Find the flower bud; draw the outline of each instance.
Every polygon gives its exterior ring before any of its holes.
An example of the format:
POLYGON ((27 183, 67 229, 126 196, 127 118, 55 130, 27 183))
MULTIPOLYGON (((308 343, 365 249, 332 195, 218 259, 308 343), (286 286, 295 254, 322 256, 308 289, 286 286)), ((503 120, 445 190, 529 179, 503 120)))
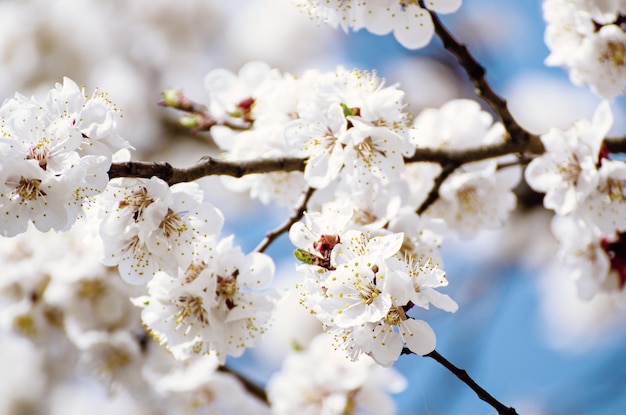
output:
POLYGON ((180 106, 180 101, 182 94, 180 90, 174 89, 168 89, 162 92, 163 99, 162 104, 164 106, 176 108, 180 106))

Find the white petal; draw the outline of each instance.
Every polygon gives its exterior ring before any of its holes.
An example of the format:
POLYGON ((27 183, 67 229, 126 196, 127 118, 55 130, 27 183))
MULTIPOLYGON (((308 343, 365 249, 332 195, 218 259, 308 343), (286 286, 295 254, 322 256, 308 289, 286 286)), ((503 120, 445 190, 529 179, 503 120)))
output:
POLYGON ((427 45, 430 41, 434 33, 434 27, 430 16, 428 12, 415 5, 408 5, 404 12, 400 13, 397 18, 399 20, 395 23, 394 34, 395 38, 405 47, 409 49, 417 49, 427 45))
POLYGON ((433 351, 436 345, 436 337, 434 332, 428 324, 421 320, 409 319, 400 324, 400 328, 403 339, 409 349, 415 353, 421 355, 425 355, 433 351))
POLYGON ((445 14, 454 12, 458 10, 462 4, 462 0, 431 0, 425 2, 426 7, 431 10, 436 11, 434 12, 445 14))

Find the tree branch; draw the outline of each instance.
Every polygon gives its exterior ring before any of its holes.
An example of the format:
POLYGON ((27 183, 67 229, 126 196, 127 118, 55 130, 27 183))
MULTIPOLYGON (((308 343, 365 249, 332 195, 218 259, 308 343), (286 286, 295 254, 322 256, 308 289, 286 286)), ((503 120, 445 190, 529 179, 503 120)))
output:
POLYGON ((456 58, 461 66, 465 71, 474 85, 476 94, 484 100, 495 112, 499 117, 506 130, 509 134, 513 142, 520 143, 525 143, 530 142, 537 138, 521 127, 512 116, 505 100, 496 94, 486 80, 485 75, 485 68, 471 55, 466 46, 460 43, 446 28, 441 21, 436 13, 426 8, 424 0, 419 0, 419 5, 429 13, 433 22, 436 34, 441 40, 445 49, 452 53, 456 58))
POLYGON ((617 138, 613 137, 607 137, 604 141, 607 150, 611 153, 626 153, 626 137, 621 137, 617 138))
POLYGON ((255 249, 256 252, 264 252, 270 245, 276 239, 291 228, 291 226, 303 217, 307 205, 311 197, 316 189, 309 187, 304 195, 303 193, 302 201, 299 206, 292 216, 284 223, 276 229, 267 233, 264 239, 255 249))
MULTIPOLYGON (((507 407, 496 399, 483 388, 474 381, 465 370, 459 368, 454 365, 435 350, 424 356, 431 358, 443 366, 473 390, 479 398, 497 410, 498 414, 503 415, 518 415, 515 409, 511 407, 507 407)), ((401 354, 414 354, 410 349, 404 348, 401 354)))
POLYGON ((203 157, 200 162, 190 168, 174 168, 170 164, 162 162, 133 162, 113 163, 109 171, 109 179, 122 177, 149 178, 153 176, 159 177, 171 185, 181 182, 189 182, 206 176, 217 175, 223 175, 235 177, 241 177, 251 174, 278 172, 304 171, 305 159, 289 158, 262 159, 246 161, 228 161, 218 160, 211 157, 203 157))
POLYGON ((515 142, 508 140, 502 143, 498 144, 468 149, 460 150, 418 148, 413 156, 405 158, 405 163, 420 162, 434 162, 443 165, 453 163, 458 165, 512 154, 521 155, 538 155, 546 152, 539 137, 532 136, 526 143, 515 142))
POLYGON ((497 410, 498 414, 503 415, 518 415, 514 408, 506 406, 497 400, 484 389, 477 384, 469 375, 466 371, 455 366, 435 350, 432 352, 426 355, 439 363, 447 369, 472 389, 480 399, 484 401, 497 410))
MULTIPOLYGON (((251 174, 279 172, 304 171, 305 163, 304 159, 289 157, 243 161, 230 161, 220 160, 210 157, 204 157, 195 165, 188 168, 176 168, 165 162, 132 162, 113 163, 109 171, 109 179, 124 177, 141 178, 159 177, 171 185, 176 183, 196 180, 204 176, 221 175, 240 177, 251 174)), ((509 141, 500 144, 465 150, 418 149, 413 156, 405 159, 405 163, 422 162, 434 162, 443 165, 452 164, 461 165, 467 163, 510 154, 522 155, 527 154, 535 155, 545 152, 539 138, 531 138, 529 143, 516 143, 509 141)), ((618 145, 612 144, 614 148, 618 145)), ((621 146, 626 146, 626 142, 621 146)))
POLYGON ((424 212, 436 201, 439 196, 439 190, 442 184, 446 179, 448 177, 460 166, 455 163, 450 163, 443 166, 443 170, 435 180, 435 182, 428 195, 426 199, 422 204, 417 210, 416 212, 419 216, 424 212))

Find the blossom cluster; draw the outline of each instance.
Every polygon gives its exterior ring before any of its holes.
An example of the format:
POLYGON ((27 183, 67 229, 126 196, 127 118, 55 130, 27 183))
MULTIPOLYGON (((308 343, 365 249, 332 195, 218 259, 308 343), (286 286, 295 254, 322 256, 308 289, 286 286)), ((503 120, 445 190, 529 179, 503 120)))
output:
POLYGON ((544 17, 546 21, 545 41, 551 52, 546 61, 546 65, 566 67, 569 72, 571 81, 575 84, 588 86, 597 94, 606 99, 610 99, 622 93, 626 84, 626 34, 624 30, 624 16, 626 5, 621 1, 565 0, 544 0, 543 5, 544 17))
POLYGON ((103 93, 95 92, 89 96, 70 79, 65 77, 63 84, 57 84, 42 102, 17 94, 0 106, 0 212, 0 233, 4 236, 14 236, 25 231, 30 222, 41 231, 55 230, 60 231, 67 230, 82 214, 91 197, 103 191, 109 181, 107 173, 112 161, 113 154, 131 146, 116 133, 117 109, 103 93))
POLYGON ((97 198, 101 208, 100 236, 104 243, 103 263, 117 267, 123 279, 132 284, 147 285, 148 294, 132 300, 134 304, 142 309, 141 318, 151 335, 169 350, 176 359, 184 360, 194 355, 215 354, 223 364, 227 354, 240 356, 245 348, 257 344, 267 325, 273 309, 273 294, 256 291, 267 286, 273 277, 274 265, 270 257, 260 253, 244 255, 239 247, 233 245, 233 237, 218 239, 224 221, 222 213, 211 204, 203 201, 204 195, 196 183, 179 183, 170 187, 162 180, 155 177, 149 179, 113 179, 104 193, 97 198))
POLYGON ((619 305, 626 305, 625 299, 626 269, 623 258, 626 227, 626 165, 623 161, 612 159, 604 146, 603 141, 613 122, 611 110, 606 100, 598 107, 592 120, 581 120, 565 131, 553 129, 540 137, 547 152, 531 162, 525 172, 526 181, 534 190, 545 193, 544 206, 557 214, 552 223, 552 231, 561 244, 560 254, 578 285, 581 298, 588 299, 600 292, 612 293, 619 305))
POLYGON ((237 76, 228 70, 218 69, 208 73, 205 83, 209 93, 211 114, 232 127, 218 125, 211 129, 212 136, 224 152, 222 156, 232 161, 287 156, 307 158, 304 173, 275 173, 261 177, 247 177, 229 185, 241 188, 242 181, 250 187, 252 194, 265 202, 274 199, 293 206, 297 200, 297 196, 306 184, 317 189, 342 187, 352 192, 387 184, 398 178, 403 169, 403 158, 412 154, 414 149, 409 140, 409 115, 403 111, 403 92, 395 86, 385 87, 384 81, 374 73, 340 68, 334 72, 307 71, 300 77, 280 73, 262 62, 253 62, 243 66, 237 76), (231 126, 248 127, 242 133, 231 126))
POLYGON ((350 29, 356 31, 364 28, 375 35, 385 35, 393 32, 396 40, 408 49, 417 49, 429 44, 434 32, 434 27, 428 10, 440 13, 453 13, 461 6, 461 0, 431 0, 426 2, 427 11, 416 1, 389 0, 368 2, 362 1, 349 1, 335 0, 331 1, 311 0, 294 0, 295 4, 304 11, 314 20, 328 24, 335 28, 339 26, 346 32, 350 29))
POLYGON ((0 391, 0 411, 7 414, 47 412, 52 408, 61 413, 64 406, 57 403, 66 388, 72 388, 71 401, 77 403, 96 391, 107 397, 106 407, 116 400, 123 400, 127 392, 132 392, 132 397, 122 411, 126 413, 147 413, 167 415, 186 413, 192 408, 223 413, 256 415, 264 413, 261 405, 255 402, 232 375, 216 371, 220 360, 216 355, 194 356, 183 361, 174 359, 146 334, 139 310, 128 299, 145 294, 145 287, 126 283, 120 279, 116 269, 101 264, 98 259, 104 254, 104 245, 98 235, 99 222, 95 216, 77 223, 69 231, 62 233, 42 233, 32 227, 26 232, 13 238, 0 238, 0 263, 3 270, 0 287, 0 364, 8 371, 0 391), (98 380, 109 394, 95 388, 89 377, 98 380), (87 384, 91 391, 85 392, 79 384, 87 384))
MULTIPOLYGON (((252 196, 266 203, 271 200, 293 206, 306 185, 317 190, 315 197, 318 205, 331 200, 351 197, 361 210, 377 210, 377 219, 393 217, 400 207, 418 209, 432 187, 434 178, 440 173, 440 166, 432 163, 404 163, 419 148, 444 149, 455 147, 472 148, 503 142, 505 136, 502 126, 472 100, 454 100, 439 109, 426 109, 416 117, 407 111, 403 101, 404 93, 397 85, 385 86, 384 81, 372 72, 339 68, 336 72, 307 71, 298 77, 282 73, 259 61, 243 65, 238 74, 220 68, 207 74, 205 82, 210 98, 209 111, 219 123, 211 128, 211 135, 222 151, 221 157, 228 160, 244 160, 293 156, 306 160, 304 172, 280 172, 261 175, 249 175, 240 179, 226 178, 226 185, 235 190, 249 189, 252 196)), ((511 190, 519 181, 519 169, 498 169, 497 159, 486 162, 467 164, 443 182, 440 199, 425 215, 443 220, 452 232, 464 236, 474 235, 479 229, 499 227, 517 202, 511 190)))
POLYGON ((440 197, 418 216, 418 209, 424 202, 442 168, 432 163, 404 163, 419 148, 438 150, 456 147, 471 148, 501 143, 506 139, 502 126, 472 100, 454 100, 439 109, 428 109, 416 116, 406 111, 402 92, 396 85, 388 86, 374 73, 340 68, 334 72, 308 71, 298 77, 281 73, 260 61, 243 65, 238 74, 218 68, 207 75, 205 82, 210 97, 208 111, 215 120, 211 135, 227 160, 245 160, 294 156, 305 160, 304 172, 281 172, 227 180, 226 184, 236 189, 249 188, 251 194, 265 202, 273 199, 293 206, 306 185, 315 191, 307 206, 306 225, 294 223, 290 235, 297 248, 296 255, 304 264, 298 268, 305 281, 301 285, 305 305, 316 315, 353 359, 364 352, 388 367, 396 360, 405 346, 415 353, 426 354, 434 349, 435 336, 428 324, 406 314, 416 307, 427 308, 430 303, 449 311, 456 311, 456 304, 446 296, 437 294, 436 288, 447 284, 437 250, 446 235, 473 236, 481 229, 499 227, 517 203, 512 190, 520 178, 519 166, 500 168, 496 159, 464 165, 444 180, 439 190, 440 197), (370 245, 385 248, 367 253, 370 245), (366 305, 356 308, 357 301, 366 305))
POLYGON ((325 206, 322 211, 308 214, 305 223, 300 222, 293 225, 290 231, 290 239, 298 247, 294 254, 302 263, 298 268, 304 279, 302 286, 302 302, 324 325, 326 331, 333 335, 337 347, 345 351, 352 360, 356 360, 363 352, 383 366, 390 366, 397 360, 405 346, 413 353, 424 355, 434 351, 436 338, 432 329, 425 321, 411 317, 408 313, 415 307, 426 309, 431 305, 453 313, 458 308, 455 302, 446 295, 439 293, 436 289, 447 285, 446 273, 440 268, 435 246, 430 245, 430 240, 407 236, 402 232, 394 232, 376 226, 365 227, 355 223, 354 209, 349 204, 337 205, 333 203, 325 206))
POLYGON ((333 347, 327 336, 318 334, 304 350, 300 346, 286 357, 281 370, 270 378, 267 387, 268 395, 273 415, 285 415, 297 413, 304 415, 340 415, 348 413, 355 413, 373 415, 390 415, 395 413, 395 405, 387 393, 398 393, 406 387, 406 381, 393 369, 380 367, 372 359, 364 358, 352 363, 333 347))

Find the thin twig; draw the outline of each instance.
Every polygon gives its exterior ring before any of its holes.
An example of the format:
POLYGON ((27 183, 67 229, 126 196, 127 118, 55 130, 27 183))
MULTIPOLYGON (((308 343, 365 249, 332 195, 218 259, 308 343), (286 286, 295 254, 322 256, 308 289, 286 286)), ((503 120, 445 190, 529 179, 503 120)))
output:
POLYGON ((449 163, 444 166, 441 172, 435 181, 426 199, 417 210, 416 212, 419 216, 424 212, 436 201, 439 196, 439 190, 442 184, 446 178, 450 176, 459 165, 455 163, 449 163))
POLYGON ((269 401, 265 389, 244 376, 242 374, 235 371, 227 366, 219 366, 218 371, 230 374, 237 378, 242 384, 247 391, 252 395, 257 398, 262 402, 269 405, 269 401))
MULTIPOLYGON (((443 366, 473 390, 479 398, 497 410, 498 414, 503 415, 518 415, 516 411, 513 407, 508 407, 506 406, 496 399, 470 377, 466 370, 457 367, 435 350, 423 356, 431 358, 443 366)), ((410 349, 404 348, 401 354, 414 354, 410 349)))
POLYGON ((435 350, 425 356, 429 357, 436 361, 447 369, 472 389, 480 399, 484 401, 497 410, 498 414, 503 415, 518 415, 515 409, 511 407, 507 407, 496 399, 484 389, 477 384, 469 375, 466 371, 455 366, 435 350))
POLYGON ((302 200, 299 206, 292 216, 284 223, 276 229, 267 233, 264 239, 255 249, 256 252, 264 252, 271 244, 275 240, 281 235, 289 230, 293 224, 300 220, 303 216, 309 201, 316 189, 309 187, 307 191, 303 196, 302 200))
POLYGON ((430 14, 435 30, 436 35, 440 38, 445 49, 452 53, 456 58, 461 66, 468 75, 475 87, 476 94, 480 97, 496 112, 510 136, 512 141, 522 143, 527 143, 532 141, 540 145, 540 141, 531 139, 537 138, 521 127, 512 116, 508 108, 506 101, 495 93, 485 78, 485 68, 471 55, 466 46, 460 43, 446 28, 441 21, 436 13, 426 8, 424 0, 419 0, 420 7, 424 8, 430 14))
POLYGON ((245 130, 250 129, 252 123, 248 121, 244 121, 240 123, 234 123, 229 120, 219 120, 215 119, 206 106, 200 103, 195 102, 187 97, 179 90, 168 90, 163 92, 163 99, 158 102, 159 105, 171 108, 191 114, 193 119, 192 123, 195 127, 190 127, 192 132, 196 133, 200 131, 209 131, 214 125, 223 125, 235 130, 245 130))

